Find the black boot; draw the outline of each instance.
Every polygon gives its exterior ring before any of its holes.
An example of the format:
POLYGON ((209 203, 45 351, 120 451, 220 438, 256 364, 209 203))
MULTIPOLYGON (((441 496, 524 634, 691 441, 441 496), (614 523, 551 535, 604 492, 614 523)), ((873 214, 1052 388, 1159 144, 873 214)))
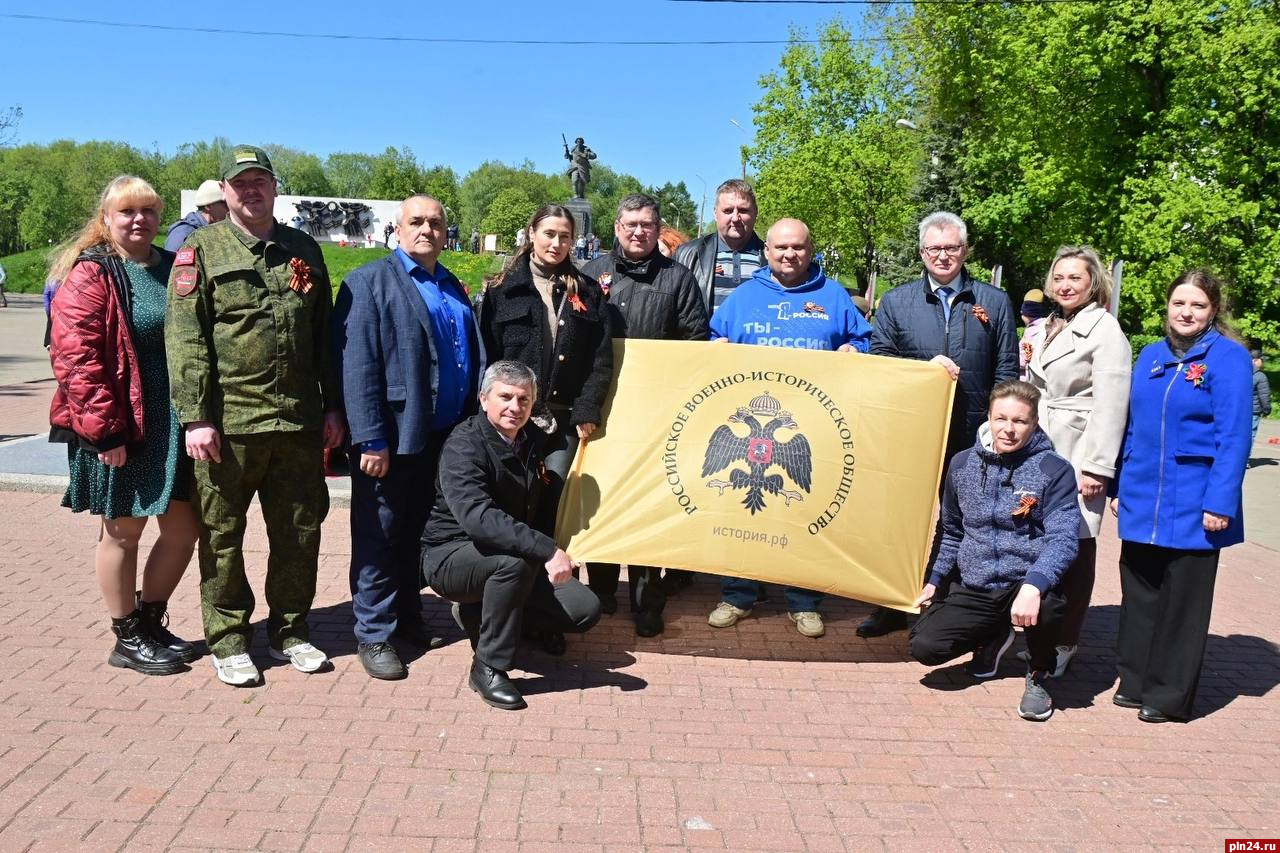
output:
POLYGON ((469 677, 469 685, 488 705, 505 710, 518 710, 527 707, 519 691, 507 676, 506 672, 491 667, 476 658, 471 667, 469 677))
POLYGON ((906 629, 907 625, 906 613, 882 607, 878 607, 856 627, 855 632, 859 637, 872 638, 886 635, 893 632, 906 629))
POLYGON ((136 610, 128 616, 121 618, 112 618, 112 630, 118 638, 107 663, 122 668, 128 668, 147 675, 168 675, 183 671, 186 667, 182 660, 172 651, 157 643, 143 626, 141 614, 136 610))
POLYGON ((139 593, 138 603, 142 624, 147 633, 155 642, 171 651, 183 662, 190 663, 200 658, 201 654, 195 645, 176 636, 167 629, 168 618, 167 609, 167 602, 143 602, 139 593))

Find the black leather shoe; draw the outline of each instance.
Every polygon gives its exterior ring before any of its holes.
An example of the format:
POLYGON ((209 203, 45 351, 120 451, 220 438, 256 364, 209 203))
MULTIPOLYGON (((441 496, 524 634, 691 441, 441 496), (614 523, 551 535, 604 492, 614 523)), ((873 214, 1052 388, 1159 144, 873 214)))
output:
POLYGON ((444 643, 443 638, 435 636, 427 627, 421 619, 400 619, 393 634, 395 638, 411 644, 422 649, 435 649, 441 647, 444 643))
POLYGON ((906 614, 900 611, 878 607, 856 627, 855 631, 858 637, 869 638, 880 637, 894 632, 906 629, 907 623, 906 614))
POLYGON ((607 615, 612 615, 616 613, 618 609, 618 605, 616 595, 607 595, 600 593, 596 593, 600 606, 601 613, 607 615))
POLYGON ((668 596, 676 595, 693 584, 695 576, 693 572, 682 570, 667 569, 662 579, 662 585, 665 592, 668 596))
POLYGON ((475 658, 470 670, 469 685, 485 703, 497 708, 507 710, 518 710, 528 707, 518 690, 507 676, 506 672, 488 666, 475 658))
POLYGON ((358 657, 366 672, 372 678, 384 680, 399 680, 407 677, 407 670, 393 646, 387 642, 376 642, 372 643, 359 643, 358 648, 358 657))
POLYGON ((1151 723, 1164 723, 1178 721, 1183 721, 1150 706, 1143 705, 1138 712, 1138 717, 1140 721, 1151 723))
POLYGON ((1128 709, 1138 709, 1142 708, 1142 703, 1140 699, 1129 697, 1117 692, 1112 695, 1113 704, 1120 707, 1128 709))
POLYGON ((136 610, 128 616, 121 618, 112 618, 112 630, 117 639, 107 662, 112 666, 131 669, 145 675, 171 675, 188 669, 185 663, 172 651, 156 642, 142 624, 141 614, 136 610))
POLYGON ((533 629, 526 625, 522 630, 522 638, 537 645, 547 654, 558 657, 563 655, 566 650, 566 641, 563 632, 533 629))
POLYGON ((637 636, 648 638, 660 635, 664 629, 664 622, 661 613, 646 611, 639 611, 635 617, 635 628, 637 636))

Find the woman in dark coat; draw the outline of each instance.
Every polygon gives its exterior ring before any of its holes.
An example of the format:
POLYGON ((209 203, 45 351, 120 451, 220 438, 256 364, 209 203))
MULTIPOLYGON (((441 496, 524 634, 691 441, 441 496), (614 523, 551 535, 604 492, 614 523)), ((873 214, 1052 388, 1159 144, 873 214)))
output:
POLYGON ((480 324, 489 363, 510 359, 529 366, 537 376, 537 394, 530 426, 546 432, 545 463, 549 479, 538 527, 553 536, 559 497, 580 441, 586 441, 602 422, 601 410, 613 371, 612 343, 605 295, 596 281, 579 273, 572 260, 576 228, 570 211, 559 205, 545 204, 530 219, 527 242, 512 258, 499 281, 486 289, 481 303, 480 324))

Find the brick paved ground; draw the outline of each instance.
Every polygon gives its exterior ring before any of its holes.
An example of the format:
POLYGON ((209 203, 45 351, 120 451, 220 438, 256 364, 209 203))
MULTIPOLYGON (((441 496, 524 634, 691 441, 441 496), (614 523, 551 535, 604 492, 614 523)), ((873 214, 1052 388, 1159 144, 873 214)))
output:
MULTIPOLYGON (((57 495, 0 494, 0 850, 136 849, 617 851, 704 848, 781 851, 916 849, 994 850, 1153 849, 1221 850, 1224 837, 1280 837, 1280 716, 1274 611, 1280 564, 1275 553, 1250 543, 1224 554, 1198 719, 1187 725, 1149 726, 1110 703, 1118 593, 1114 537, 1102 542, 1098 590, 1081 655, 1056 693, 1060 709, 1047 725, 1024 723, 1013 710, 1022 689, 1016 661, 1006 661, 1003 679, 975 685, 955 666, 931 671, 904 660, 902 635, 866 642, 852 633, 863 605, 831 603, 828 636, 819 642, 800 639, 772 601, 735 630, 715 631, 704 624, 716 590, 706 581, 671 603, 668 633, 657 640, 637 640, 623 616, 610 617, 559 660, 529 653, 518 676, 531 706, 521 714, 488 709, 464 685, 469 652, 438 600, 428 600, 432 621, 456 642, 412 661, 410 679, 395 684, 368 680, 354 656, 346 581, 347 524, 344 510, 327 521, 314 629, 316 641, 335 655, 335 671, 308 676, 271 665, 260 688, 239 691, 219 684, 206 659, 178 677, 150 678, 106 666, 109 633, 89 567, 96 523, 59 509, 57 495)), ((196 574, 192 572, 172 603, 173 629, 188 637, 198 634, 196 574)), ((251 572, 262 576, 265 538, 256 526, 249 543, 251 572)), ((260 630, 254 656, 267 662, 260 630)))

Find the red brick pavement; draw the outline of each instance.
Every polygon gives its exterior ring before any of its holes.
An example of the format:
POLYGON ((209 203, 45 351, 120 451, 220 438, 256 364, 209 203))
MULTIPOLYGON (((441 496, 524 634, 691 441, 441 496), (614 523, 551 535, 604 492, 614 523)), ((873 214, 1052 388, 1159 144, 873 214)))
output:
MULTIPOLYGON (((1280 671, 1274 639, 1279 560, 1267 549, 1245 544, 1224 553, 1198 718, 1187 725, 1148 726, 1110 703, 1118 594, 1115 538, 1102 541, 1098 587, 1081 655, 1055 693, 1060 709, 1046 725, 1023 722, 1014 711, 1022 687, 1016 660, 1006 660, 1003 679, 975 685, 955 666, 931 671, 903 659, 904 635, 863 642, 852 631, 865 606, 829 601, 827 638, 806 641, 787 623, 777 595, 734 630, 716 631, 704 623, 717 591, 708 580, 671 602, 666 635, 639 641, 623 616, 610 617, 559 660, 527 653, 519 678, 531 706, 519 714, 488 709, 465 686, 469 650, 462 641, 413 660, 408 681, 370 681, 355 660, 346 580, 347 512, 336 509, 327 523, 313 638, 335 656, 335 670, 310 676, 267 662, 260 630, 253 650, 265 669, 265 687, 239 691, 218 683, 206 659, 182 676, 150 678, 107 666, 109 633, 90 568, 96 521, 58 508, 58 495, 0 494, 0 850, 259 850, 604 851, 710 849, 783 851, 892 850, 1221 850, 1224 837, 1280 837, 1280 710, 1273 698, 1280 671)), ((178 634, 198 635, 197 575, 193 568, 170 606, 178 634)), ((252 574, 263 573, 265 537, 255 526, 248 547, 252 574)), ((441 632, 459 639, 444 606, 429 598, 430 619, 441 632)))

